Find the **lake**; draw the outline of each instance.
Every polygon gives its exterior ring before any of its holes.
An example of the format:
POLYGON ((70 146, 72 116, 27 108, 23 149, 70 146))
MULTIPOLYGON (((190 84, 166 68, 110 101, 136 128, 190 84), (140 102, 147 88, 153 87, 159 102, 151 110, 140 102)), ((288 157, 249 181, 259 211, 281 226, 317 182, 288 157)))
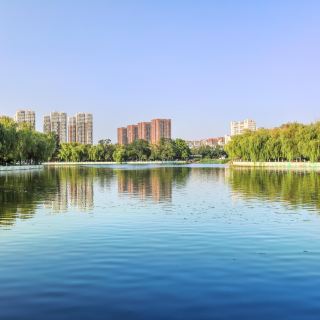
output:
POLYGON ((276 171, 256 169, 233 169, 212 165, 166 166, 120 165, 81 167, 47 168, 43 170, 0 174, 0 319, 47 319, 182 319, 260 319, 320 319, 320 174, 315 172, 276 171))

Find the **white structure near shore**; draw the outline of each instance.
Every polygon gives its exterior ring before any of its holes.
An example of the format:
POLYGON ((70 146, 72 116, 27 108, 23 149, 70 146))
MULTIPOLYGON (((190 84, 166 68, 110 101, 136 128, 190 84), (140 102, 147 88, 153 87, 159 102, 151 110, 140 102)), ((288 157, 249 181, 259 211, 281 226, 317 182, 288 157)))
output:
POLYGON ((18 166, 0 166, 0 172, 11 171, 18 171, 33 170, 37 170, 42 169, 45 167, 42 165, 24 165, 20 166, 16 165, 18 166))

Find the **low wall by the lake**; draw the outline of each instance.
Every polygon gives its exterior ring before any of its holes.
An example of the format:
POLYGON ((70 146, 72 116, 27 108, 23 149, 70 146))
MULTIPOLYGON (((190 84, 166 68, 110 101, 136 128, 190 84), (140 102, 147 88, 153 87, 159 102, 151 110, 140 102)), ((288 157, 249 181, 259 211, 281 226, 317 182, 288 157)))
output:
POLYGON ((188 162, 184 161, 127 161, 129 162, 124 162, 120 163, 116 162, 47 162, 43 164, 46 166, 77 166, 82 165, 80 166, 87 165, 115 165, 128 164, 137 165, 156 164, 185 164, 188 162))
POLYGON ((43 165, 24 165, 18 166, 18 165, 16 166, 0 166, 0 172, 9 171, 20 171, 29 170, 42 169, 43 167, 43 165))
POLYGON ((320 170, 320 162, 258 162, 234 161, 230 163, 231 166, 240 167, 253 167, 266 168, 297 169, 315 169, 320 170))

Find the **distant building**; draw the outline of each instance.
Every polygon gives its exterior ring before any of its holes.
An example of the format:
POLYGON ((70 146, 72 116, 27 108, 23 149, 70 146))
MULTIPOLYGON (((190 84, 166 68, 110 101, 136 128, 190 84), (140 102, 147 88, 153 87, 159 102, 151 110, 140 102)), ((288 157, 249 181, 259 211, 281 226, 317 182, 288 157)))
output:
POLYGON ((151 122, 142 122, 138 123, 138 139, 146 140, 146 141, 150 142, 151 140, 151 122))
POLYGON ((230 125, 231 133, 231 137, 235 135, 238 135, 243 133, 247 130, 254 131, 256 131, 256 122, 253 120, 247 119, 243 121, 232 121, 230 125))
POLYGON ((156 144, 154 143, 158 143, 162 138, 168 139, 171 139, 171 119, 155 119, 151 120, 151 143, 156 144))
POLYGON ((86 138, 85 129, 86 125, 85 124, 85 113, 79 113, 77 114, 76 115, 76 142, 80 143, 81 144, 86 144, 86 143, 85 136, 86 138))
POLYGON ((51 132, 51 117, 49 116, 44 116, 43 121, 43 132, 47 134, 51 132))
POLYGON ((136 125, 129 125, 125 128, 123 127, 117 129, 118 144, 124 145, 135 141, 141 139, 145 140, 154 144, 159 142, 161 138, 171 139, 171 119, 154 119, 149 122, 141 122, 136 125))
POLYGON ((225 135, 225 145, 229 143, 231 140, 231 136, 229 135, 225 135))
POLYGON ((90 113, 86 113, 85 116, 85 138, 86 144, 88 144, 92 145, 93 143, 93 115, 90 113))
POLYGON ((63 143, 67 142, 67 114, 63 112, 51 112, 50 116, 44 116, 43 121, 43 129, 44 133, 48 133, 52 132, 56 134, 59 140, 59 142, 63 143))
POLYGON ((190 141, 186 141, 186 142, 190 149, 191 148, 197 148, 201 146, 202 144, 202 140, 188 140, 190 141))
POLYGON ((127 128, 123 127, 117 129, 118 144, 123 145, 127 145, 128 143, 127 132, 127 128))
POLYGON ((220 146, 224 146, 225 144, 225 138, 223 137, 215 137, 217 138, 212 138, 206 139, 206 145, 213 147, 220 146))
POLYGON ((210 138, 201 140, 187 141, 188 146, 191 148, 197 148, 203 146, 208 146, 213 147, 224 146, 225 144, 225 138, 223 137, 219 137, 215 138, 210 138))
POLYGON ((29 125, 31 129, 35 130, 36 121, 35 120, 35 112, 30 110, 18 110, 15 115, 14 120, 18 123, 25 123, 29 125))
POLYGON ((68 142, 71 143, 75 143, 77 141, 76 138, 76 117, 74 116, 68 118, 68 142))
POLYGON ((86 113, 77 113, 76 116, 76 142, 82 144, 93 144, 93 119, 92 114, 86 113))
POLYGON ((127 140, 129 144, 137 140, 138 138, 138 125, 128 125, 127 128, 127 140))

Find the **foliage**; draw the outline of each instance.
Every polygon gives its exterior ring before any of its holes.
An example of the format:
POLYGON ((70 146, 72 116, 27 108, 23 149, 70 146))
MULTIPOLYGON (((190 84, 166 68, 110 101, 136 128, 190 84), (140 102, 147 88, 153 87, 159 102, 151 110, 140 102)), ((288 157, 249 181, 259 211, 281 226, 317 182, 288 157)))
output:
POLYGON ((41 133, 35 131, 25 124, 18 124, 8 117, 0 117, 0 164, 17 164, 15 163, 36 164, 49 160, 54 152, 55 148, 55 141, 54 136, 41 133))
POLYGON ((201 156, 202 159, 222 159, 227 158, 227 154, 222 146, 209 146, 203 145, 199 147, 192 148, 192 154, 195 156, 201 156))
POLYGON ((320 161, 320 121, 309 125, 305 125, 297 123, 289 123, 273 129, 260 129, 254 132, 248 131, 241 135, 234 136, 230 142, 226 145, 226 150, 232 160, 259 161, 308 161, 315 162, 320 161))
POLYGON ((157 144, 149 144, 149 142, 144 140, 137 140, 130 144, 126 145, 113 145, 110 140, 102 140, 96 145, 82 145, 75 143, 65 143, 61 144, 58 154, 58 159, 62 161, 69 161, 73 162, 86 161, 113 161, 121 163, 127 161, 137 161, 158 160, 162 161, 173 160, 187 160, 190 156, 192 152, 184 140, 180 139, 173 140, 169 139, 163 139, 157 144))
POLYGON ((113 157, 114 161, 119 162, 119 163, 123 162, 127 160, 127 154, 125 146, 119 145, 118 145, 115 150, 113 154, 113 157))

